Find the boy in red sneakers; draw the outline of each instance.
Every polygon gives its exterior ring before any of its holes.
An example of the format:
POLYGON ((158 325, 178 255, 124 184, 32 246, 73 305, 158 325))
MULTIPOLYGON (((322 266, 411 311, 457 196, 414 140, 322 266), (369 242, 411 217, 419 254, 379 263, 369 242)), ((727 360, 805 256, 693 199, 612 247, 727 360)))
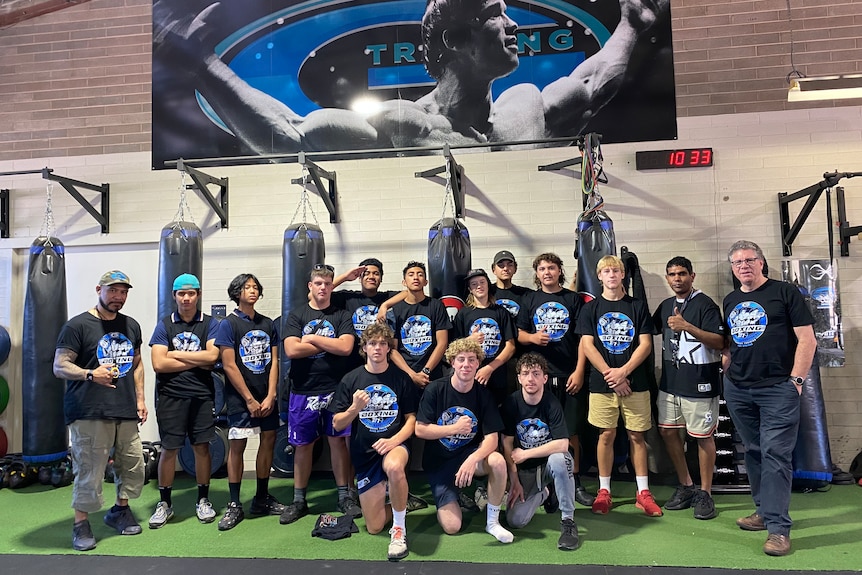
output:
POLYGON ((653 325, 645 303, 625 294, 622 284, 625 273, 622 261, 617 256, 605 256, 598 262, 596 270, 603 287, 602 294, 582 308, 578 321, 578 331, 581 335, 581 346, 592 367, 589 380, 590 397, 588 421, 600 429, 597 451, 599 474, 599 490, 592 507, 593 513, 607 514, 612 506, 610 485, 614 454, 613 448, 620 414, 622 415, 631 445, 631 457, 635 470, 637 486, 636 506, 650 516, 662 516, 662 511, 649 491, 647 450, 644 435, 651 427, 651 415, 647 368, 644 362, 651 352, 653 325))

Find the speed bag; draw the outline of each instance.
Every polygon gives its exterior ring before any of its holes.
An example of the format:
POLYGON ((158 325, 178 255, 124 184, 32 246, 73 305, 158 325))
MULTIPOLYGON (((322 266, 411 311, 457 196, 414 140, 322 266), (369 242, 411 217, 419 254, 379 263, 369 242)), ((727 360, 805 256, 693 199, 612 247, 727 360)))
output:
POLYGON ((818 358, 816 354, 803 386, 800 402, 799 428, 796 445, 793 454, 793 488, 816 488, 823 487, 832 481, 832 461, 828 433, 824 399, 822 393, 818 358))
POLYGON ((28 463, 42 463, 58 461, 66 457, 68 447, 63 405, 65 382, 55 377, 53 373, 53 363, 58 336, 68 318, 67 306, 65 256, 63 243, 57 238, 38 237, 30 247, 28 279, 24 308, 22 348, 22 417, 23 423, 22 452, 23 460, 28 463))
POLYGON ((615 238, 612 221, 602 209, 581 213, 578 219, 575 250, 574 255, 578 260, 577 291, 588 294, 594 298, 601 294, 602 288, 597 276, 596 267, 602 257, 616 254, 615 238))
POLYGON ((451 319, 463 307, 466 290, 465 279, 471 268, 471 245, 469 231, 459 220, 452 218, 442 218, 433 224, 429 230, 428 251, 428 275, 431 296, 442 301, 451 319))
POLYGON ((173 295, 173 282, 178 276, 186 273, 194 275, 203 283, 203 238, 201 230, 193 223, 182 221, 175 221, 165 226, 161 231, 159 251, 158 294, 158 319, 164 318, 173 312, 176 307, 173 295))

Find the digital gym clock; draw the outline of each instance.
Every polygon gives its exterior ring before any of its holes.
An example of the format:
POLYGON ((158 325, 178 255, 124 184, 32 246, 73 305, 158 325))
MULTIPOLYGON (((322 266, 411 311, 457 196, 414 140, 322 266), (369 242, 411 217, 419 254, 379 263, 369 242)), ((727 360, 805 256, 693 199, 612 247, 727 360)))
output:
POLYGON ((670 150, 644 151, 636 151, 636 170, 664 169, 706 167, 713 166, 713 148, 707 148, 680 149, 670 150))

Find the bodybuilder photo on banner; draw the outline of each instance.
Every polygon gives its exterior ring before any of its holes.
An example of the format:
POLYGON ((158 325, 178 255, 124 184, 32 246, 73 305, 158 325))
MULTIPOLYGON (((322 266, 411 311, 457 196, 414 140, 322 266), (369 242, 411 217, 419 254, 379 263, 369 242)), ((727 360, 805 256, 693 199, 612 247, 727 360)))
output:
POLYGON ((585 132, 602 133, 604 143, 673 139, 677 135, 669 0, 365 0, 316 2, 289 0, 157 0, 153 6, 153 168, 164 168, 167 160, 308 152, 362 151, 368 156, 451 146, 493 144, 492 150, 514 146, 566 145, 585 132))

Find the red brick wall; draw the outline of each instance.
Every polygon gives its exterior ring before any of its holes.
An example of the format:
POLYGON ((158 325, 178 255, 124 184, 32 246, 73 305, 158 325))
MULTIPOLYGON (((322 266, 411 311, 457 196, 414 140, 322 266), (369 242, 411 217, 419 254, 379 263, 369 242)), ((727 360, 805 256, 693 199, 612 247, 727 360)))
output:
MULTIPOLYGON (((17 24, 0 31, 0 160, 143 151, 150 150, 151 0, 94 0, 17 24)), ((859 100, 791 105, 786 102, 786 77, 790 70, 790 29, 786 0, 672 0, 678 112, 680 117, 780 110, 795 107, 824 107, 859 104, 859 100)), ((862 0, 790 0, 796 67, 807 75, 862 72, 862 0)))

